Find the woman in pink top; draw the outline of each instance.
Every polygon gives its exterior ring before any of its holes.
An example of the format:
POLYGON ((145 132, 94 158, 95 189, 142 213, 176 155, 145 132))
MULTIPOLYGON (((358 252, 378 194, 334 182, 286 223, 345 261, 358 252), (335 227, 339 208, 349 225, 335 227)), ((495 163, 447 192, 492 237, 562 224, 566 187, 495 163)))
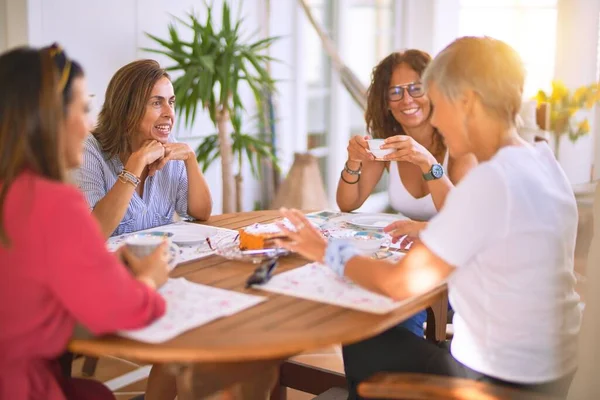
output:
POLYGON ((98 382, 70 378, 62 375, 57 359, 65 350, 77 322, 96 334, 145 326, 165 312, 165 302, 154 290, 167 280, 168 268, 160 249, 142 261, 122 252, 133 273, 129 272, 116 257, 106 250, 104 240, 97 223, 90 214, 85 200, 75 187, 65 183, 65 169, 78 166, 82 160, 83 142, 90 128, 88 114, 88 96, 82 69, 56 46, 43 49, 19 48, 0 55, 0 223, 0 335, 0 398, 13 400, 30 399, 114 399, 109 390, 98 382))

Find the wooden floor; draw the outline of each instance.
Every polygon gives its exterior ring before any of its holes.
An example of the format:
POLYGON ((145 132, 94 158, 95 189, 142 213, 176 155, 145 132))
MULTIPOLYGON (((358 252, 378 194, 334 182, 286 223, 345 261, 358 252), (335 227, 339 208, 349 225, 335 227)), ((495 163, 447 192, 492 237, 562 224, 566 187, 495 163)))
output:
MULTIPOLYGON (((146 385, 146 378, 149 371, 149 366, 139 365, 125 360, 114 358, 100 358, 94 378, 106 384, 113 392, 118 400, 127 400, 144 393, 146 385)), ((334 371, 343 372, 343 366, 340 353, 339 348, 333 347, 300 355, 292 358, 303 363, 334 371)), ((312 395, 288 389, 288 400, 307 400, 315 397, 312 395)), ((73 376, 81 376, 81 372, 83 360, 80 358, 74 361, 73 370, 73 376)))

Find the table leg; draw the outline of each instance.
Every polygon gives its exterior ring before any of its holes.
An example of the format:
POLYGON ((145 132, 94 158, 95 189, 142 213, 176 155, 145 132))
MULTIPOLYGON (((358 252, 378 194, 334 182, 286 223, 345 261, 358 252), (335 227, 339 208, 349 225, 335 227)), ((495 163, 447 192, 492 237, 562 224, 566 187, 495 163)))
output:
POLYGON ((447 293, 443 293, 438 300, 427 309, 427 324, 426 335, 427 339, 438 342, 446 340, 446 328, 448 309, 448 300, 447 293))
POLYGON ((284 361, 278 359, 236 363, 195 364, 183 365, 171 365, 169 370, 177 376, 178 400, 216 399, 223 400, 264 400, 268 399, 277 380, 280 364, 284 361))

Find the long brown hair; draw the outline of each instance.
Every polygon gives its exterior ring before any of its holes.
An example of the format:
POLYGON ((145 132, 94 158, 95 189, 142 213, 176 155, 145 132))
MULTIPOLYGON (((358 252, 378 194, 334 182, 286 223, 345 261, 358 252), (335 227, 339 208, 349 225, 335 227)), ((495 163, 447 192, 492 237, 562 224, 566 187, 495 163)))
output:
POLYGON ((146 105, 155 84, 163 77, 170 78, 167 72, 155 60, 145 59, 132 62, 120 68, 110 80, 106 93, 104 103, 98 117, 98 122, 92 133, 98 141, 103 152, 110 158, 125 153, 131 153, 131 135, 136 132, 145 113, 146 105))
MULTIPOLYGON (((405 64, 421 76, 432 59, 428 53, 417 49, 411 49, 401 52, 395 52, 390 54, 375 66, 372 73, 371 83, 368 89, 367 109, 365 113, 365 120, 367 128, 367 132, 376 138, 386 138, 392 136, 406 134, 402 126, 394 117, 389 110, 387 96, 392 75, 397 66, 401 64, 405 64)), ((437 153, 445 148, 442 138, 437 129, 434 129, 434 146, 437 153)))
POLYGON ((5 201, 11 185, 26 168, 50 180, 63 181, 65 177, 65 167, 62 152, 62 143, 61 124, 65 107, 64 101, 69 101, 73 77, 82 73, 80 66, 68 59, 59 48, 54 46, 40 50, 22 47, 0 54, 0 122, 0 243, 5 246, 11 244, 4 225, 5 217, 5 201), (69 70, 65 71, 65 65, 69 65, 69 70))

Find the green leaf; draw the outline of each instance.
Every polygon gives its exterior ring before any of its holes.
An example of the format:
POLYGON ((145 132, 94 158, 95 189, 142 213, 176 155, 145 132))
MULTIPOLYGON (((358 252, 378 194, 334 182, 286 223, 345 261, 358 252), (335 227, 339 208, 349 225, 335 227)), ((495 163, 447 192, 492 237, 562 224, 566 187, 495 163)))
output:
MULTIPOLYGON (((182 73, 173 83, 177 99, 176 107, 179 121, 183 120, 186 126, 192 127, 199 107, 207 111, 214 125, 217 123, 217 112, 223 108, 229 112, 232 129, 232 149, 239 164, 247 159, 255 177, 261 172, 261 160, 270 160, 275 166, 278 162, 274 151, 269 143, 242 132, 245 108, 251 108, 240 95, 247 87, 252 91, 259 114, 265 116, 258 119, 262 125, 272 123, 268 108, 262 105, 265 97, 274 92, 275 81, 270 75, 267 69, 268 63, 280 61, 267 55, 267 49, 281 37, 274 37, 246 40, 241 35, 245 20, 241 17, 241 2, 239 2, 238 15, 233 18, 231 4, 228 0, 223 0, 220 22, 213 19, 214 1, 203 0, 206 14, 202 17, 192 11, 181 17, 173 16, 168 26, 168 35, 164 38, 145 33, 157 47, 143 49, 149 52, 163 55, 175 62, 166 69, 182 73), (189 42, 181 39, 189 37, 193 38, 189 42)), ((205 137, 198 147, 197 158, 204 171, 220 156, 218 135, 214 134, 205 137)))

